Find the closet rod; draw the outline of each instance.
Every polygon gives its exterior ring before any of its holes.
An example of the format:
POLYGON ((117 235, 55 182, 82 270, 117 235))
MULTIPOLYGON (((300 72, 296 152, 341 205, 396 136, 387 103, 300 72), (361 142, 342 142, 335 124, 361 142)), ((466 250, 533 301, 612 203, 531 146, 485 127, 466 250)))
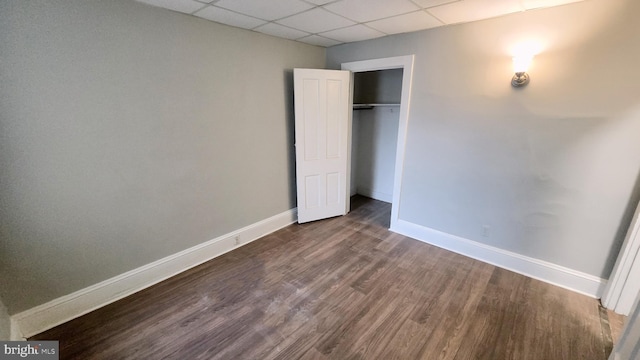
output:
POLYGON ((356 110, 366 110, 371 109, 375 107, 389 106, 398 107, 401 105, 399 104, 392 103, 387 104, 383 104, 374 103, 370 104, 353 104, 353 109, 356 110))

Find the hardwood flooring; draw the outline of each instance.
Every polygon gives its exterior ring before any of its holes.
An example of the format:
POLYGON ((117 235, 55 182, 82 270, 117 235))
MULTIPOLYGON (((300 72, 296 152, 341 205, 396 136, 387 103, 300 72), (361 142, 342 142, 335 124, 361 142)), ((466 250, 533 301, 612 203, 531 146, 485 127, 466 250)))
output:
POLYGON ((390 204, 355 196, 350 215, 301 225, 295 224, 133 295, 31 338, 59 340, 61 359, 491 359, 607 359, 612 345, 607 312, 601 310, 596 300, 389 232, 390 204))

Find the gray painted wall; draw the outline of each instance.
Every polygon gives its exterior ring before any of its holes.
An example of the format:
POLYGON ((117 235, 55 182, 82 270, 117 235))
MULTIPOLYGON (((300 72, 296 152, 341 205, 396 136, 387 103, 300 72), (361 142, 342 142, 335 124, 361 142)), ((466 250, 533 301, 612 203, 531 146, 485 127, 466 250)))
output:
POLYGON ((640 14, 640 2, 629 0, 602 1, 598 0, 515 14, 488 20, 332 47, 327 50, 328 68, 339 68, 342 62, 416 54, 403 182, 399 213, 401 219, 500 248, 605 278, 609 276, 639 197, 640 137, 640 26, 635 15, 640 14), (527 40, 540 39, 544 49, 536 56, 530 69, 531 83, 524 90, 510 87, 512 71, 510 49, 521 39, 527 40), (488 236, 483 236, 483 225, 491 226, 488 236))
POLYGON ((11 324, 10 317, 5 306, 0 299, 0 341, 6 341, 10 340, 11 332, 11 324))
POLYGON ((359 126, 360 122, 359 119, 361 111, 359 110, 353 110, 352 113, 352 122, 351 145, 351 158, 350 181, 350 195, 352 196, 357 193, 357 176, 359 144, 358 142, 359 136, 359 126))
POLYGON ((295 207, 292 92, 292 67, 324 68, 325 49, 225 26, 127 0, 94 0, 18 1, 0 1, 0 219, 0 293, 11 315, 72 292, 295 207))

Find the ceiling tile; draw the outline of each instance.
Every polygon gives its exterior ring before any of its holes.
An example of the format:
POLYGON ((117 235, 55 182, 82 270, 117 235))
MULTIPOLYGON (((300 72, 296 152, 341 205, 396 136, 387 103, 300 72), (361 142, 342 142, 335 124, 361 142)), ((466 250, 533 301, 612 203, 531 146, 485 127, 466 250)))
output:
POLYGON ((519 0, 465 0, 461 1, 431 8, 427 11, 446 23, 450 24, 480 20, 516 12, 523 11, 524 9, 519 0))
POLYGON ((423 8, 427 8, 437 6, 454 2, 460 1, 462 0, 413 0, 413 3, 414 2, 423 8))
POLYGON ((212 6, 209 6, 195 13, 193 15, 206 19, 228 25, 248 29, 252 29, 262 24, 265 24, 265 21, 252 17, 240 14, 224 9, 212 6))
POLYGON ((531 9, 549 7, 562 5, 570 3, 580 2, 584 0, 523 0, 523 5, 527 10, 531 9))
POLYGON ((140 2, 180 12, 187 13, 191 13, 207 5, 196 1, 191 0, 136 0, 140 2))
POLYGON ((296 39, 304 37, 309 35, 308 33, 298 30, 290 28, 274 23, 268 23, 264 25, 256 28, 254 30, 259 32, 278 37, 289 39, 296 39))
POLYGON ((300 14, 276 21, 280 24, 284 25, 312 33, 317 33, 344 27, 355 25, 356 23, 342 17, 329 12, 320 8, 316 8, 300 14))
POLYGON ((350 42, 366 40, 384 36, 385 34, 373 29, 367 27, 363 25, 357 25, 349 27, 330 31, 320 34, 320 35, 343 42, 350 42))
POLYGON ((306 2, 317 5, 323 5, 332 2, 337 1, 335 0, 305 0, 306 2))
POLYGON ((268 20, 274 20, 289 16, 309 9, 314 6, 299 0, 221 0, 213 4, 220 7, 237 12, 258 18, 268 20))
POLYGON ((321 46, 331 46, 344 42, 358 41, 380 37, 385 35, 422 30, 449 24, 462 23, 495 17, 531 9, 558 6, 585 0, 135 0, 139 2, 197 16, 209 20, 246 29, 251 29, 271 35, 321 46))
POLYGON ((316 35, 313 35, 299 39, 298 40, 298 41, 313 45, 321 46, 324 47, 328 47, 340 44, 341 42, 316 35))
POLYGON ((421 10, 416 12, 411 13, 375 21, 366 23, 366 25, 382 32, 389 34, 403 33, 422 30, 435 27, 441 26, 444 24, 432 16, 421 10))
POLYGON ((359 22, 365 22, 402 14, 412 12, 420 8, 409 0, 343 0, 325 6, 325 8, 337 14, 359 22))

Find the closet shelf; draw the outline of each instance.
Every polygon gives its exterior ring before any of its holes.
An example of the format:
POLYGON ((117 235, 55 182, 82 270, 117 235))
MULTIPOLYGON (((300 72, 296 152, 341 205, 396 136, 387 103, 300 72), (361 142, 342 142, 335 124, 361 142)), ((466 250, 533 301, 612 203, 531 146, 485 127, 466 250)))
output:
POLYGON ((398 103, 368 103, 366 104, 353 104, 353 108, 354 110, 363 109, 371 109, 375 107, 391 106, 398 107, 401 105, 398 103))

